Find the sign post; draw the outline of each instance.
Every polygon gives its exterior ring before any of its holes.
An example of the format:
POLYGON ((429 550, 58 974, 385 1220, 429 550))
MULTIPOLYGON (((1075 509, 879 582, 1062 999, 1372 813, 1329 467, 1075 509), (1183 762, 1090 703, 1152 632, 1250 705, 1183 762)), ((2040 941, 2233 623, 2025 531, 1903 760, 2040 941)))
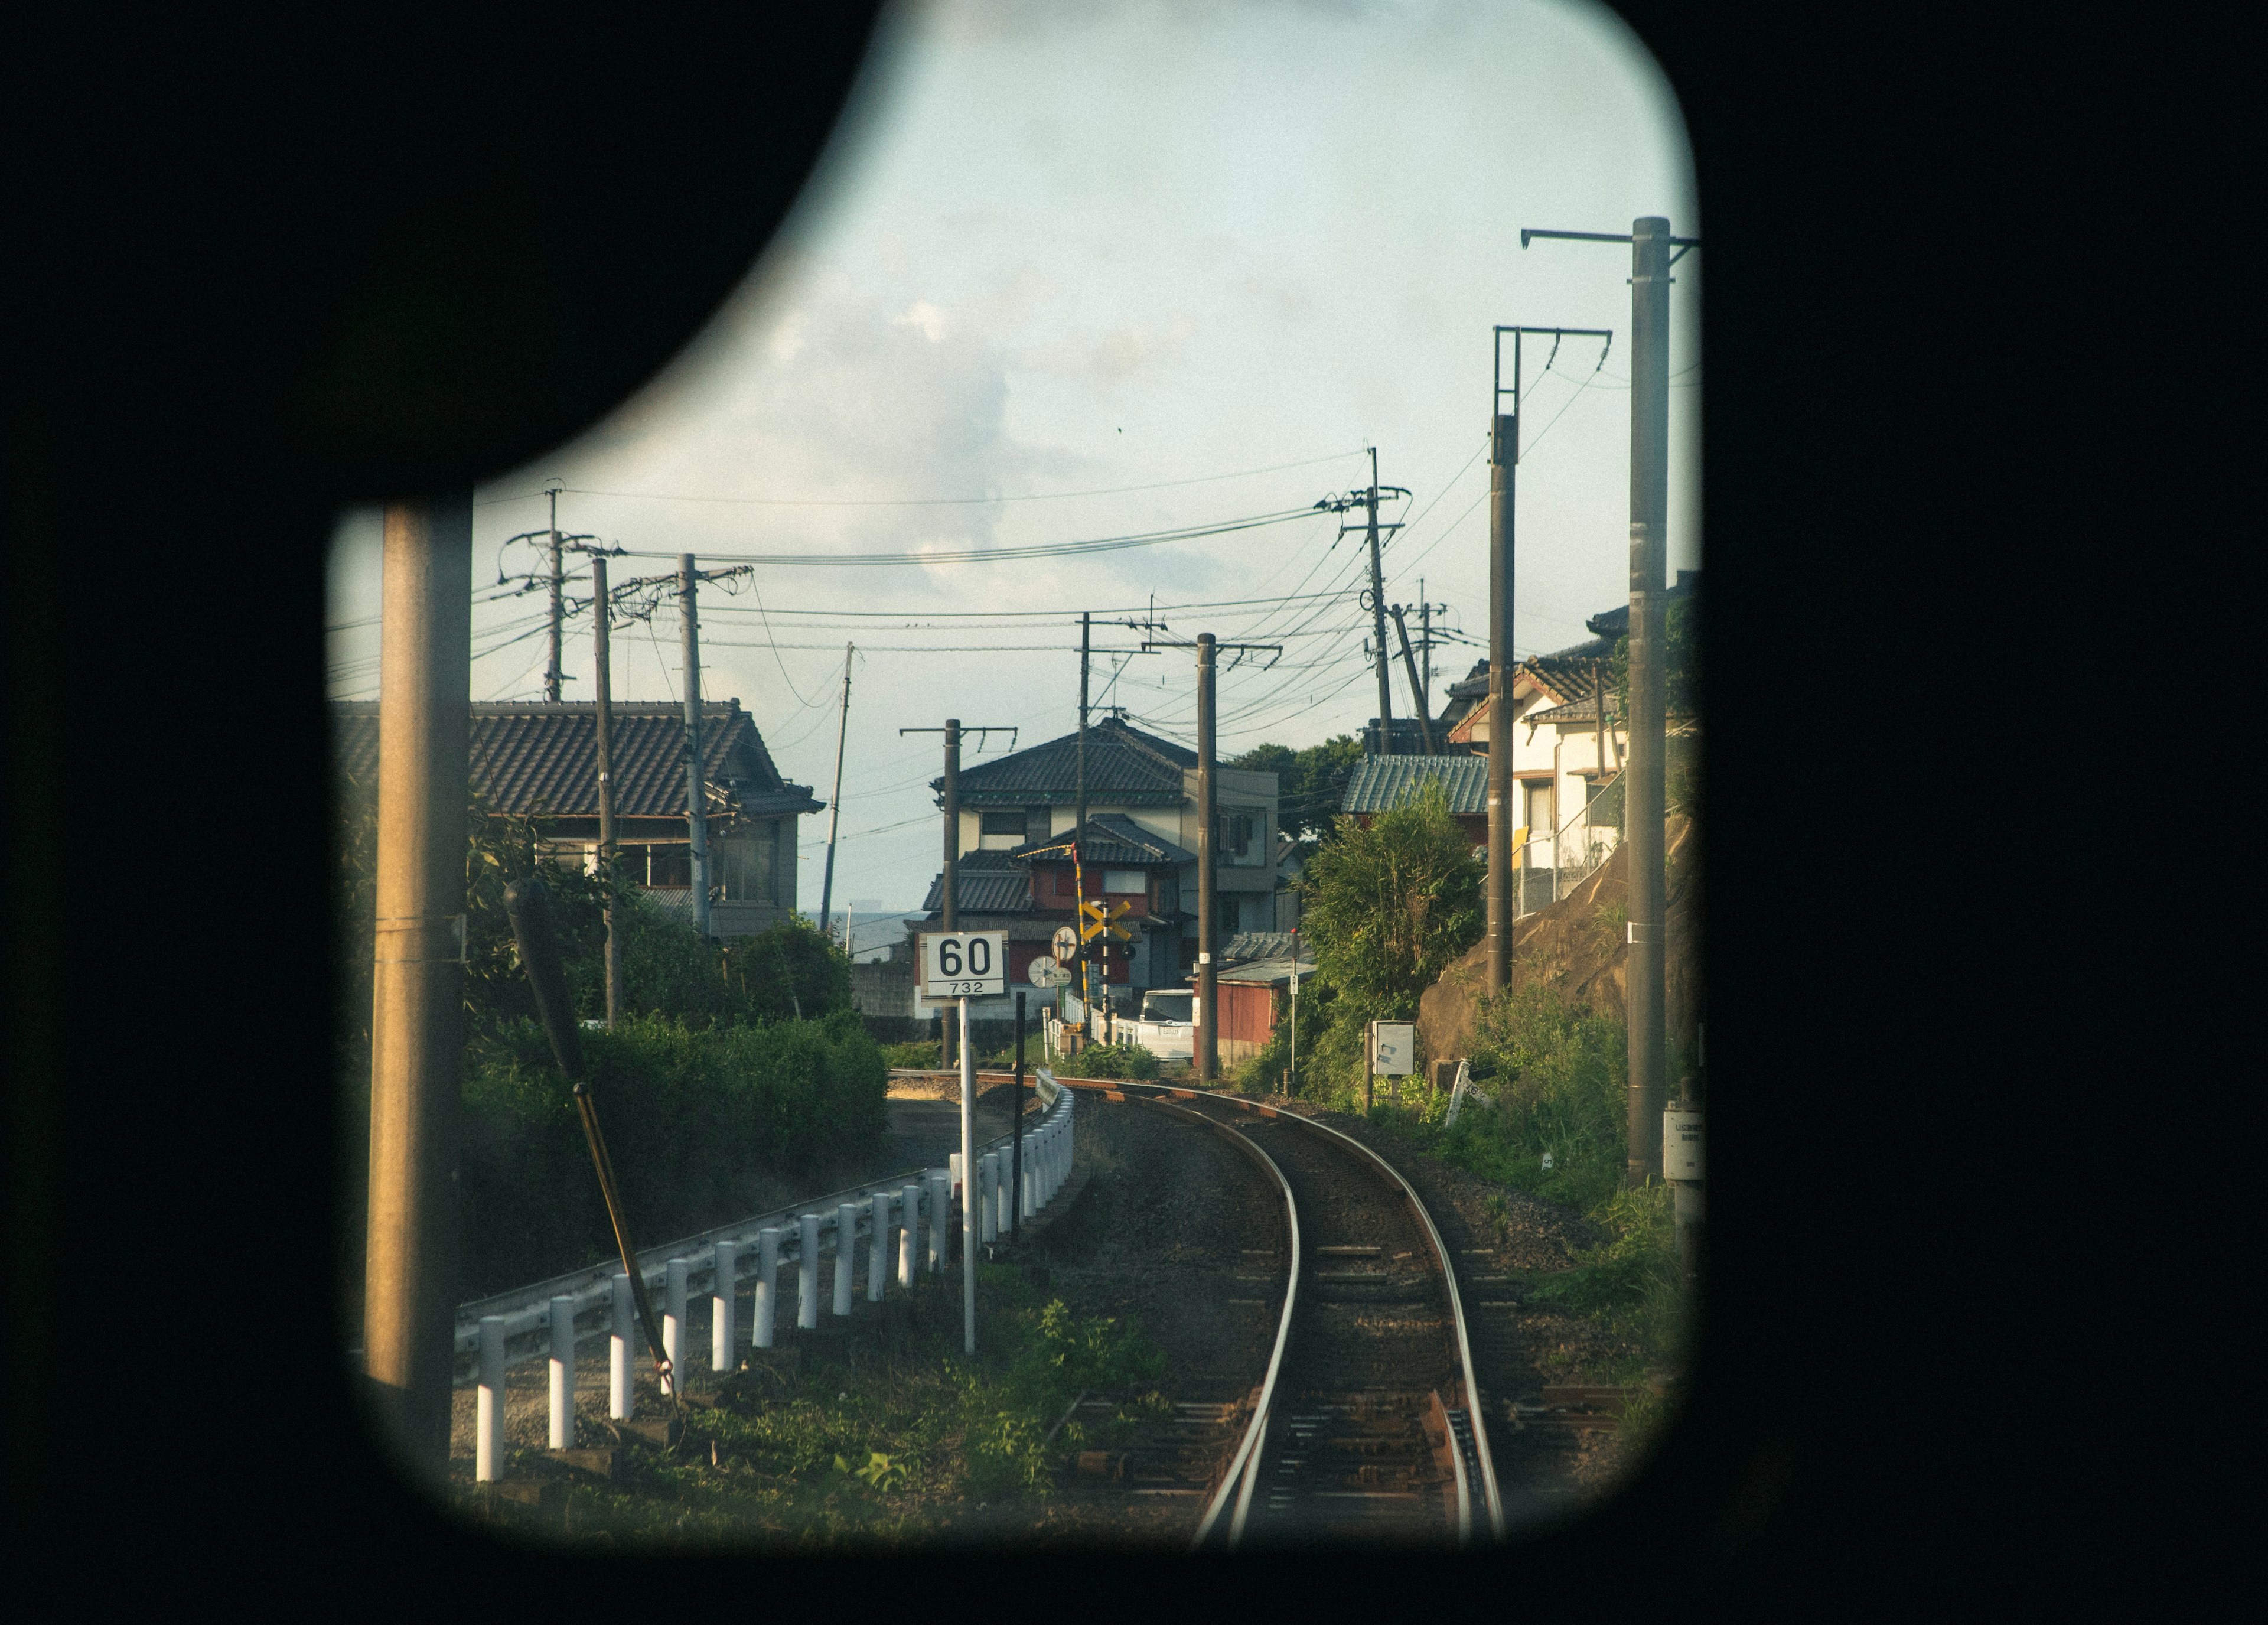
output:
POLYGON ((1398 1077, 1410 1075, 1415 1069, 1415 1023, 1401 1022, 1373 1021, 1369 1025, 1369 1073, 1397 1081, 1390 1085, 1391 1096, 1398 1102, 1398 1077))
POLYGON ((961 1093, 961 1235, 963 1257, 965 1352, 976 1353, 976 1267, 977 1183, 973 1128, 975 1066, 969 1041, 971 997, 1005 996, 1007 990, 1007 939, 1005 931, 976 932, 919 933, 918 942, 922 995, 932 1002, 951 997, 959 1006, 961 1093))

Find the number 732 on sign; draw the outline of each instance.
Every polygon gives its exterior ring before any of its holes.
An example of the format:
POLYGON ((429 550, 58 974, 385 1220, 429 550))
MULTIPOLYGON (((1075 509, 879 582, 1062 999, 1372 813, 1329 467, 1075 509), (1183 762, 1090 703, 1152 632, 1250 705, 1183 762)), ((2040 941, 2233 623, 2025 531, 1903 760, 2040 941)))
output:
POLYGON ((1005 996, 1007 990, 1007 934, 1004 931, 985 932, 923 933, 919 934, 922 993, 928 1000, 968 997, 1005 996))

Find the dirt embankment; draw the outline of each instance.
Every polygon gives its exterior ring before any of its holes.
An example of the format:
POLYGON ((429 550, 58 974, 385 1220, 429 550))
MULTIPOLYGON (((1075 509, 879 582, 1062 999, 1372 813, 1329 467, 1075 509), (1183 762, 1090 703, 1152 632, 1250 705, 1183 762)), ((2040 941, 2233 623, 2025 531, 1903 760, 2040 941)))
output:
MULTIPOLYGON (((1511 986, 1547 986, 1619 1022, 1624 1018, 1628 844, 1557 902, 1517 922, 1514 928, 1511 986)), ((1702 878, 1697 831, 1690 817, 1675 814, 1666 822, 1666 1025, 1672 1040, 1690 1053, 1700 1006, 1699 920, 1702 878)), ((1421 1050, 1428 1059, 1455 1059, 1470 1053, 1480 997, 1486 989, 1487 945, 1484 938, 1447 970, 1421 999, 1418 1023, 1421 1050)))

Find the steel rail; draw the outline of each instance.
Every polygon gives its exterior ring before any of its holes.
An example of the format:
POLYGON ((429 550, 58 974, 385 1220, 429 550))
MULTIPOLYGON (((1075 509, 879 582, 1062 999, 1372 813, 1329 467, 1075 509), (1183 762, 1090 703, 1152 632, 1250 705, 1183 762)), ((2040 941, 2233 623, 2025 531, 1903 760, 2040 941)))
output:
MULTIPOLYGON (((1424 1201, 1401 1171, 1381 1155, 1351 1135, 1318 1120, 1224 1093, 1140 1082, 1082 1083, 1071 1086, 1187 1100, 1212 1099, 1274 1119, 1290 1120, 1337 1141, 1378 1167, 1400 1191, 1416 1215, 1440 1267, 1448 1303, 1463 1385, 1464 1410, 1473 1438, 1490 1539, 1501 1542, 1505 1531, 1503 1509, 1480 1400, 1480 1390, 1472 1359, 1470 1340, 1451 1256, 1424 1201)), ((1453 1432, 1449 1444, 1453 1462, 1461 1455, 1453 1432)), ((1459 1473, 1459 1489, 1467 1489, 1459 1473)))
POLYGON ((1233 1126, 1160 1099, 1137 1097, 1152 1108, 1203 1125, 1221 1134, 1268 1173, 1283 1197, 1290 1241, 1290 1259, 1284 1300, 1277 1336, 1251 1420, 1221 1481, 1204 1513, 1191 1542, 1191 1549, 1202 1549, 1211 1538, 1233 1493, 1235 1508, 1226 1534, 1226 1547, 1233 1551, 1241 1542, 1257 1474, 1258 1452, 1272 1411, 1275 1388, 1289 1346, 1301 1264, 1301 1246, 1296 1203, 1288 1180, 1269 1153, 1233 1126))

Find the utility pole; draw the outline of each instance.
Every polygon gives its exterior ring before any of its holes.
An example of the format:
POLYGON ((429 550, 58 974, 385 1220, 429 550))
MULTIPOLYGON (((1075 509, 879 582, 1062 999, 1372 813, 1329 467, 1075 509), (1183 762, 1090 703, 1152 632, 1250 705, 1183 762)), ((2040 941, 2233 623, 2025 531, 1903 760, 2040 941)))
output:
MULTIPOLYGON (((944 773, 940 787, 944 821, 940 907, 942 931, 958 931, 957 887, 959 801, 958 783, 962 725, 958 719, 948 719, 943 728, 901 728, 899 734, 941 733, 944 736, 944 773)), ((951 1023, 941 1021, 941 1064, 951 1064, 951 1023)), ((984 725, 972 729, 981 736, 995 730, 1011 733, 1012 745, 1017 730, 1012 725, 984 725)), ((968 1020, 968 1001, 961 1000, 961 1040, 965 1045, 968 1020)))
MULTIPOLYGON (((1079 689, 1076 764, 1075 818, 1073 835, 1075 873, 1083 876, 1083 868, 1078 864, 1078 849, 1088 816, 1086 786, 1086 741, 1089 716, 1089 681, 1091 650, 1091 613, 1082 610, 1079 689)), ((1084 942, 1081 946, 1081 1047, 1093 1038, 1093 964, 1095 949, 1084 942)), ((1083 888, 1073 914, 1085 900, 1083 888)))
POLYGON ((455 1288, 455 1178, 463 1031, 470 639, 471 496, 468 492, 430 504, 393 504, 384 512, 382 649, 364 1363, 366 1392, 394 1447, 415 1473, 438 1488, 446 1470, 452 1399, 455 1288))
POLYGON ((1630 243, 1632 252, 1632 334, 1631 445, 1628 764, 1624 800, 1629 843, 1626 1003, 1629 1034, 1626 1184, 1633 1188, 1662 1173, 1660 1132, 1665 1091, 1664 676, 1661 662, 1662 617, 1665 609, 1668 301, 1669 267, 1698 240, 1674 238, 1664 217, 1641 217, 1628 235, 1522 229, 1522 247, 1534 237, 1630 243))
POLYGON ((1197 985, 1194 1059, 1198 1082, 1210 1082, 1219 1076, 1216 945, 1217 913, 1215 777, 1215 655, 1219 650, 1265 651, 1280 655, 1282 646, 1241 643, 1219 644, 1211 633, 1200 633, 1194 642, 1145 641, 1144 651, 1164 647, 1192 647, 1196 650, 1197 684, 1197 796, 1199 897, 1197 985))
POLYGON ((1391 613, 1395 621, 1406 671, 1413 693, 1413 700, 1425 752, 1427 757, 1436 755, 1425 690, 1420 680, 1406 626, 1403 606, 1397 604, 1391 607, 1391 613))
MULTIPOLYGON (((822 887, 821 912, 821 934, 828 934, 831 920, 831 889, 835 866, 844 751, 847 736, 847 709, 851 681, 851 666, 855 646, 846 642, 844 673, 838 732, 838 752, 830 809, 829 831, 822 887)), ((849 955, 849 927, 846 921, 845 950, 849 955)))
POLYGON ((597 772, 600 810, 600 865, 607 882, 604 906, 604 958, 606 1023, 610 1030, 617 1023, 626 1001, 626 982, 613 868, 617 834, 611 766, 610 609, 607 562, 603 554, 593 553, 597 772))
POLYGON ((1611 342, 1611 330, 1496 325, 1492 329, 1492 391, 1491 425, 1491 512, 1489 636, 1488 866, 1486 879, 1487 990, 1496 993, 1510 985, 1512 937, 1519 910, 1514 893, 1512 837, 1516 817, 1512 764, 1512 709, 1516 660, 1513 642, 1515 569, 1515 472, 1519 452, 1522 337, 1528 334, 1550 335, 1554 342, 1547 372, 1565 336, 1599 336, 1603 342, 1598 366, 1602 367, 1611 342), (1502 382, 1502 337, 1507 332, 1513 336, 1513 384, 1508 391, 1502 382), (1512 395, 1512 411, 1502 410, 1506 394, 1512 395))
POLYGON ((560 490, 556 484, 549 490, 549 660, 545 680, 545 700, 554 705, 561 702, 563 668, 563 566, 562 539, 557 525, 556 499, 560 490))
POLYGON ((710 934, 704 763, 700 691, 696 593, 698 576, 693 553, 681 554, 679 574, 684 676, 684 729, 687 751, 688 842, 693 922, 698 935, 705 941, 710 934))
POLYGON ((1316 505, 1318 510, 1344 513, 1359 508, 1366 510, 1366 523, 1361 527, 1341 526, 1342 537, 1358 528, 1366 532, 1371 583, 1364 595, 1373 621, 1372 652, 1374 656, 1379 711, 1375 755, 1395 754, 1391 731, 1389 676, 1390 654, 1384 634, 1386 610, 1383 596, 1381 550, 1381 534, 1401 528, 1400 523, 1380 523, 1378 506, 1383 495, 1398 495, 1405 499, 1410 494, 1405 488, 1380 486, 1377 476, 1377 453, 1371 447, 1372 481, 1363 491, 1327 498, 1316 505))

